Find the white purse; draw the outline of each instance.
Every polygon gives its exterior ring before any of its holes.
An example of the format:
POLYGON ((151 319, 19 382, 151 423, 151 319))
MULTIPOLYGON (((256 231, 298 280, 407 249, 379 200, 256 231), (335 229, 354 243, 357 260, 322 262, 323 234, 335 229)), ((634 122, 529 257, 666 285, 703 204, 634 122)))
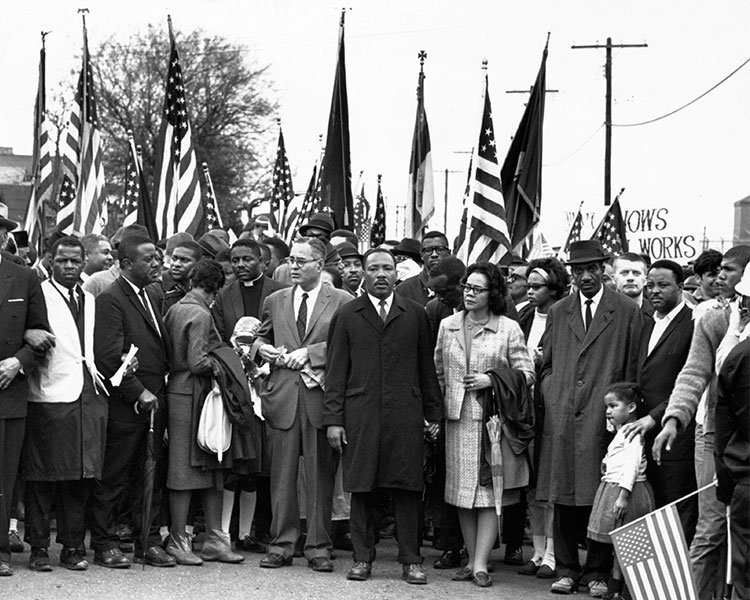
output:
POLYGON ((213 385, 204 402, 199 421, 197 435, 197 442, 200 448, 209 453, 216 454, 219 462, 223 461, 223 453, 227 451, 231 443, 232 431, 232 424, 225 410, 219 384, 213 379, 213 385))

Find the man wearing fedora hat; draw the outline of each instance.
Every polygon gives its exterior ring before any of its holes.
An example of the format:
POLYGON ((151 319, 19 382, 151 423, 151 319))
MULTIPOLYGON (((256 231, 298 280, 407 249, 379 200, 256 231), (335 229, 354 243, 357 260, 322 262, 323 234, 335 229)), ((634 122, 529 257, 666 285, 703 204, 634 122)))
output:
POLYGON ((313 237, 318 239, 325 243, 329 243, 332 234, 334 230, 334 226, 333 221, 328 213, 321 212, 314 215, 310 220, 299 227, 298 232, 299 236, 313 237))
POLYGON ((8 206, 0 202, 0 250, 5 250, 9 239, 10 238, 9 233, 16 229, 19 224, 9 219, 8 218, 8 206))
POLYGON ((364 277, 364 272, 362 264, 362 255, 354 245, 348 242, 343 242, 337 246, 338 253, 342 261, 342 279, 343 289, 356 297, 363 293, 362 284, 364 277))
POLYGON ((546 409, 537 488, 537 499, 554 503, 554 542, 556 563, 559 579, 552 584, 551 592, 567 594, 574 592, 580 584, 587 584, 591 595, 606 593, 606 581, 612 566, 611 547, 589 539, 586 562, 581 570, 576 543, 585 537, 589 516, 600 479, 600 465, 610 439, 606 429, 604 394, 610 384, 621 381, 635 381, 640 334, 642 322, 638 307, 634 302, 602 285, 603 262, 608 259, 598 239, 571 243, 569 264, 578 292, 558 301, 549 310, 543 345, 544 350, 541 374, 541 389, 546 409))

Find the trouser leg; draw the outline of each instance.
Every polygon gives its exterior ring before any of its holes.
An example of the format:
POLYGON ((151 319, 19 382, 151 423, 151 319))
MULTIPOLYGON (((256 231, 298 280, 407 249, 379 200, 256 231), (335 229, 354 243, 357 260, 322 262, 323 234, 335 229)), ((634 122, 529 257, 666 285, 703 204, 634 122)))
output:
MULTIPOLYGON (((554 541, 556 568, 560 577, 565 576, 570 577, 577 581, 581 574, 581 567, 578 555, 578 542, 582 533, 577 515, 577 507, 555 504, 554 509, 553 537, 554 541)), ((587 522, 582 526, 585 533, 587 522)))
POLYGON ((403 564, 422 563, 419 547, 420 531, 421 494, 417 492, 393 489, 394 515, 396 520, 397 538, 399 550, 398 561, 403 564))
POLYGON ((350 529, 352 540, 354 561, 374 562, 376 556, 375 547, 375 532, 374 528, 375 522, 376 503, 380 502, 380 497, 377 491, 372 492, 352 492, 351 497, 351 506, 350 529))
POLYGON ((39 481, 30 481, 26 481, 24 502, 26 506, 26 515, 24 537, 25 541, 33 548, 48 548, 50 544, 50 519, 57 492, 57 482, 39 481))
POLYGON ((0 419, 0 560, 10 561, 10 547, 8 534, 11 511, 12 498, 25 431, 25 417, 16 419, 0 419))
POLYGON ((289 430, 281 430, 268 427, 267 432, 271 457, 271 498, 272 510, 271 533, 272 538, 267 550, 288 557, 293 555, 295 543, 299 534, 299 514, 297 494, 297 480, 301 440, 299 424, 299 418, 297 416, 289 430))
POLYGON ((81 480, 63 481, 57 483, 57 502, 56 507, 57 527, 56 542, 60 544, 65 548, 76 548, 83 544, 86 530, 85 523, 86 510, 93 483, 92 479, 79 479, 81 480))

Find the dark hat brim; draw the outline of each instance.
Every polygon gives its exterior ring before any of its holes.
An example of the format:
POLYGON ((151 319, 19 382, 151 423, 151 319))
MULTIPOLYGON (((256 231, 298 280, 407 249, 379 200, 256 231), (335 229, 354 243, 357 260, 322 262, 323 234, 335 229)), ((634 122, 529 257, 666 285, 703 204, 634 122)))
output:
POLYGON ((0 228, 5 228, 9 232, 10 232, 17 228, 19 225, 18 223, 10 220, 0 216, 0 228))

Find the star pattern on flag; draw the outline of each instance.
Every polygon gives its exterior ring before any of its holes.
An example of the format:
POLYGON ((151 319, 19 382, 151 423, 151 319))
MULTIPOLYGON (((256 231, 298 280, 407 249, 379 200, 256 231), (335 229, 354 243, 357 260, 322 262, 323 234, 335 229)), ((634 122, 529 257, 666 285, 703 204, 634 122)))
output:
MULTIPOLYGON (((187 115, 182 72, 176 49, 173 49, 171 58, 167 89, 167 101, 164 109, 165 113, 164 116, 174 128, 174 140, 181 140, 188 126, 187 115)), ((180 143, 174 143, 173 148, 174 156, 176 161, 180 161, 180 143)))
POLYGON ((277 150, 277 155, 273 175, 272 211, 276 211, 283 206, 288 206, 294 196, 292 184, 291 171, 283 143, 279 143, 277 150))
POLYGON ((494 163, 497 163, 497 152, 494 134, 492 127, 492 116, 491 112, 485 112, 482 127, 482 132, 480 137, 479 156, 494 163))
POLYGON ((645 520, 633 526, 619 538, 622 564, 623 569, 635 563, 648 560, 655 557, 655 549, 646 525, 645 520))
POLYGON ((61 186, 60 195, 60 205, 65 206, 69 204, 75 200, 76 196, 76 186, 72 180, 66 175, 61 186))
POLYGON ((217 215, 216 200, 212 184, 211 186, 207 186, 207 190, 205 200, 205 217, 207 229, 213 229, 219 227, 219 220, 217 215))
POLYGON ((370 228, 370 245, 373 247, 377 247, 385 241, 386 235, 386 220, 384 199, 380 185, 378 182, 378 188, 375 213, 370 228))

